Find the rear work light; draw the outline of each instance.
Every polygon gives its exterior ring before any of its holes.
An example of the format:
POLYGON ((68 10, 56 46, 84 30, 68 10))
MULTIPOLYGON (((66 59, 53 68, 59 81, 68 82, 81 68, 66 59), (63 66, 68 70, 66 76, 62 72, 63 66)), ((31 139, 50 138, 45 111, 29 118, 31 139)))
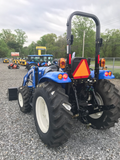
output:
POLYGON ((64 58, 60 58, 58 62, 58 66, 63 69, 65 68, 66 64, 66 60, 64 58))
POLYGON ((100 61, 100 67, 103 67, 104 69, 105 65, 105 59, 103 57, 100 61))

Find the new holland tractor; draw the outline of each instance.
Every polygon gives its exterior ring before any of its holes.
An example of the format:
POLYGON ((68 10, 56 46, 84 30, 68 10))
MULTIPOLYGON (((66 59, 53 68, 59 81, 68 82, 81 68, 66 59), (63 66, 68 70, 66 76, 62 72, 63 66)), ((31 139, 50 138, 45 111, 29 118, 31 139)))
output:
POLYGON ((26 63, 26 69, 30 70, 33 66, 40 66, 38 67, 43 66, 44 66, 48 64, 48 62, 52 63, 53 59, 53 55, 47 54, 43 54, 45 55, 28 55, 28 61, 26 63))
POLYGON ((114 126, 114 124, 118 122, 118 118, 120 118, 120 97, 119 92, 115 87, 108 79, 115 78, 111 71, 107 70, 99 70, 100 48, 102 44, 102 40, 100 37, 100 24, 99 20, 95 15, 87 13, 77 11, 72 13, 69 17, 67 21, 67 60, 62 58, 59 60, 57 65, 53 65, 46 67, 41 67, 35 66, 29 70, 27 74, 24 76, 22 86, 18 88, 18 103, 21 111, 24 113, 30 112, 32 107, 34 111, 34 118, 37 131, 42 141, 47 145, 51 147, 57 147, 61 145, 67 141, 70 136, 72 125, 72 119, 74 118, 79 120, 83 123, 88 125, 95 129, 107 129, 114 126), (74 15, 82 16, 91 18, 95 21, 96 25, 96 40, 95 44, 96 48, 95 55, 95 70, 90 70, 90 65, 89 60, 85 58, 77 57, 71 58, 71 46, 73 41, 73 37, 71 34, 71 20, 74 15))

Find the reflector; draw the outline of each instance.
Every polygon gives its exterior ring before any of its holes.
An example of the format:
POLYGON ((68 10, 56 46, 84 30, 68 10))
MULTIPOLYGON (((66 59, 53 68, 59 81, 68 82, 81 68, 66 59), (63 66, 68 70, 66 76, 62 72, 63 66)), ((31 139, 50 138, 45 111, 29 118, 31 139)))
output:
POLYGON ((90 74, 90 72, 88 64, 86 59, 82 59, 78 65, 73 73, 74 80, 75 79, 84 78, 88 78, 90 74))

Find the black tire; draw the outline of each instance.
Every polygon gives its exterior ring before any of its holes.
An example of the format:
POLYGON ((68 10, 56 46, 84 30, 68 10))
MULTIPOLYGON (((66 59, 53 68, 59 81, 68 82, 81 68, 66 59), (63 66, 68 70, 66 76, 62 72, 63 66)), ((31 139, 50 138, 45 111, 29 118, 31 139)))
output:
POLYGON ((37 131, 41 139, 44 143, 50 147, 57 147, 61 145, 67 141, 70 136, 70 133, 72 125, 72 118, 71 120, 72 115, 71 111, 66 109, 63 105, 63 103, 66 104, 70 105, 68 101, 68 97, 65 93, 65 90, 59 85, 53 82, 45 82, 43 83, 38 85, 33 96, 34 115, 35 123, 37 131), (43 132, 40 125, 39 124, 37 116, 38 115, 40 116, 36 110, 40 107, 40 108, 44 106, 41 106, 37 107, 37 100, 42 97, 43 101, 44 100, 47 107, 49 120, 49 126, 45 133, 43 132))
POLYGON ((17 66, 17 70, 18 69, 21 67, 17 66))
POLYGON ((107 80, 99 80, 96 90, 96 93, 100 96, 102 100, 104 105, 112 105, 112 104, 116 107, 114 108, 109 110, 103 111, 101 116, 97 119, 95 119, 89 116, 87 118, 89 122, 90 123, 94 126, 90 126, 97 129, 107 129, 114 126, 115 123, 118 122, 118 118, 120 118, 120 95, 117 93, 119 92, 111 82, 107 80))
POLYGON ((10 66, 9 69, 12 69, 12 66, 10 66))
POLYGON ((31 90, 26 86, 21 86, 23 87, 19 87, 18 90, 18 102, 20 109, 23 113, 27 113, 31 111, 31 105, 29 103, 31 95, 31 90), (24 102, 21 102, 22 101, 24 102))

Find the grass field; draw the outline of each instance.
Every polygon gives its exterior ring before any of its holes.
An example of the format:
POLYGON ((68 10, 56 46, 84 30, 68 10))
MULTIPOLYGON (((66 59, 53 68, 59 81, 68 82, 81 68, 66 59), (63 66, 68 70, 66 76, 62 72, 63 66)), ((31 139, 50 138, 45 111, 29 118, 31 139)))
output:
MULTIPOLYGON (((118 69, 114 68, 114 72, 112 69, 113 68, 108 68, 106 69, 112 71, 114 73, 119 73, 120 75, 120 69, 118 69)), ((93 65, 92 67, 89 67, 93 69, 94 69, 93 65)))
MULTIPOLYGON (((113 66, 113 61, 106 60, 106 64, 105 62, 106 66, 109 65, 113 66)), ((115 61, 114 64, 116 66, 120 66, 120 61, 115 61)), ((91 61, 91 64, 95 64, 95 61, 91 61)))
POLYGON ((120 75, 120 69, 114 69, 114 71, 112 71, 112 69, 113 68, 109 68, 107 69, 113 72, 114 73, 119 73, 120 75))

